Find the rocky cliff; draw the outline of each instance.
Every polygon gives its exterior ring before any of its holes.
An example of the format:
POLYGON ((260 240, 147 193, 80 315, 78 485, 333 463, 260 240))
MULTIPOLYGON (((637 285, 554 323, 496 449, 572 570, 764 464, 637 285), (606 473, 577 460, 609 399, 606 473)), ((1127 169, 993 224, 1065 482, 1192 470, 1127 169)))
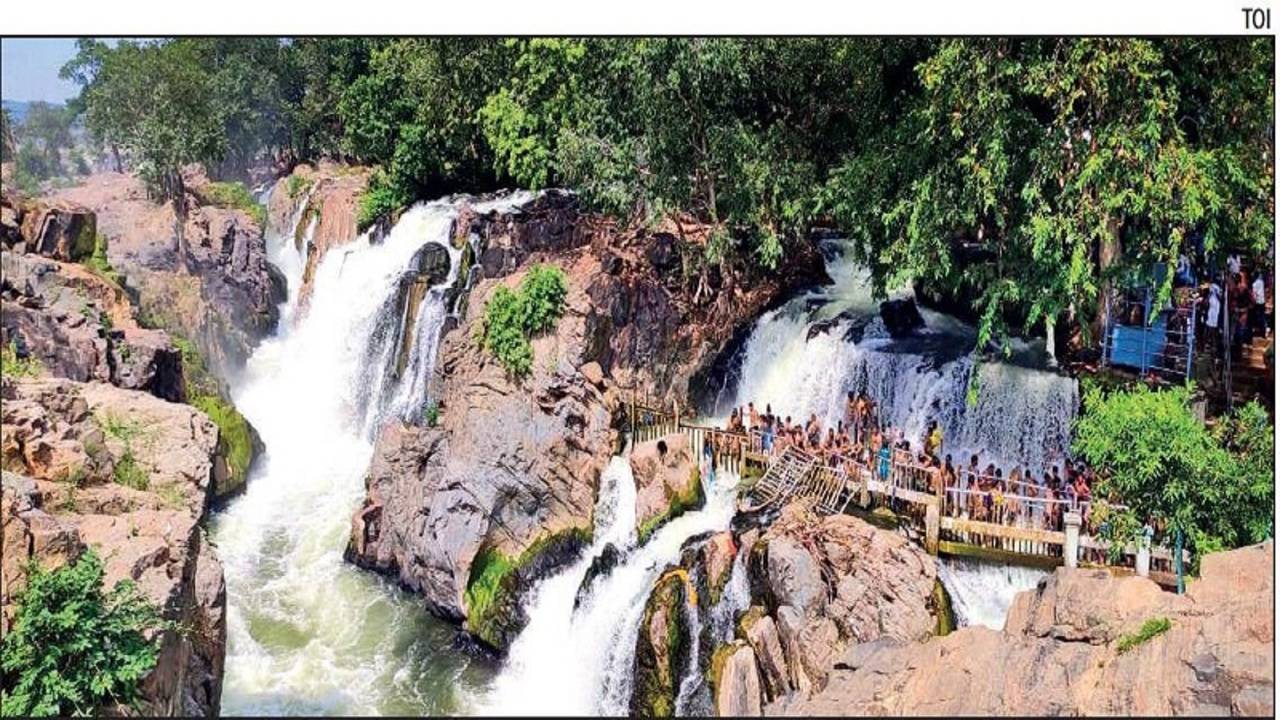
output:
POLYGON ((304 314, 312 291, 316 268, 329 251, 352 241, 359 236, 357 222, 359 198, 367 188, 369 173, 366 168, 323 162, 317 165, 302 164, 295 167, 291 174, 278 180, 270 195, 268 206, 268 221, 270 226, 285 232, 292 228, 293 237, 289 238, 306 257, 297 304, 304 314))
POLYGON ((243 209, 216 206, 203 193, 209 182, 197 168, 183 172, 187 191, 181 200, 158 203, 148 198, 141 182, 131 174, 101 173, 88 177, 79 185, 57 191, 56 199, 90 209, 96 214, 96 232, 106 241, 106 257, 114 268, 126 270, 123 281, 150 325, 174 331, 194 342, 219 377, 230 377, 237 372, 258 342, 274 329, 285 290, 282 276, 267 262, 262 227, 243 209))
POLYGON ((1264 544, 1204 557, 1199 578, 1192 581, 1183 597, 1161 591, 1152 581, 1134 577, 1114 577, 1104 570, 1059 569, 1033 590, 1018 594, 1002 632, 971 626, 923 643, 891 639, 854 646, 827 661, 827 684, 808 697, 798 693, 768 706, 767 714, 806 715, 1274 715, 1274 552, 1271 540, 1264 544))
POLYGON ((618 446, 617 421, 630 394, 683 398, 690 379, 763 306, 821 272, 818 258, 799 257, 790 271, 763 279, 749 289, 724 285, 712 296, 695 291, 680 270, 680 255, 696 248, 669 233, 623 232, 599 218, 582 213, 572 195, 550 191, 513 212, 478 214, 463 210, 452 233, 463 253, 455 321, 448 321, 429 395, 439 403, 439 427, 391 426, 381 433, 367 480, 367 497, 353 520, 349 560, 391 574, 422 595, 435 613, 462 621, 468 632, 501 651, 524 624, 521 599, 534 580, 570 559, 590 540, 600 473, 618 446), (499 286, 514 287, 534 263, 549 263, 564 270, 569 285, 564 314, 553 330, 533 339, 534 361, 530 377, 515 381, 476 340, 486 303, 499 286))
POLYGON ((219 707, 225 639, 225 594, 221 567, 200 526, 209 511, 210 491, 218 466, 216 425, 194 408, 100 382, 82 383, 52 377, 6 378, 0 381, 0 453, 4 467, 2 520, 4 545, 0 611, 6 631, 12 620, 16 596, 24 585, 26 563, 32 559, 52 568, 71 561, 87 547, 95 547, 104 561, 107 585, 130 578, 177 628, 164 632, 158 664, 142 684, 144 715, 216 715, 219 707))

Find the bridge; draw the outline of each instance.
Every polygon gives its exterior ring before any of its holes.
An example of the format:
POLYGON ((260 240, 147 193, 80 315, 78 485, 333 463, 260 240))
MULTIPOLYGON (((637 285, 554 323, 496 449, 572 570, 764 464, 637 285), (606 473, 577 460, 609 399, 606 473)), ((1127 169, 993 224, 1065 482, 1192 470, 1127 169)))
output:
MULTIPOLYGON (((1105 567, 1117 574, 1139 574, 1169 588, 1177 586, 1177 568, 1169 548, 1128 545, 1113 554, 1109 542, 1095 535, 1095 519, 1123 506, 1102 501, 1076 501, 1039 497, 1033 483, 1015 483, 996 506, 988 490, 934 487, 932 469, 918 465, 909 453, 896 452, 883 479, 867 464, 842 458, 824 459, 794 446, 766 451, 761 434, 732 432, 693 422, 679 415, 678 408, 668 411, 632 402, 629 413, 632 438, 637 443, 676 433, 685 434, 695 458, 711 460, 715 467, 735 474, 740 478, 738 512, 766 515, 793 501, 805 502, 818 515, 867 512, 894 519, 931 554, 964 557, 1045 568, 1060 566, 1105 567)), ((1183 551, 1183 563, 1189 563, 1189 552, 1183 551)))

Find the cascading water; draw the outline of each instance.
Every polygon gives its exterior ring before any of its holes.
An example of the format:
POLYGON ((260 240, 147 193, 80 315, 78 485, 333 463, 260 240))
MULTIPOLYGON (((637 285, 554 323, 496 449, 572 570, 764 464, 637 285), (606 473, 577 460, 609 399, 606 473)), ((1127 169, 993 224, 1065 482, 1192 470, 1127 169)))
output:
POLYGON ((740 353, 740 366, 711 404, 710 413, 724 418, 732 407, 754 402, 762 413, 768 404, 776 414, 804 422, 812 412, 827 426, 834 427, 844 414, 847 392, 864 392, 876 401, 881 421, 901 430, 913 443, 919 440, 930 420, 937 420, 944 430, 945 448, 957 461, 973 452, 1006 468, 1015 462, 1037 470, 1062 461, 1067 451, 1070 427, 1078 404, 1076 381, 1049 371, 1002 362, 980 362, 977 372, 979 388, 976 406, 969 406, 967 397, 976 332, 950 316, 922 309, 926 327, 911 338, 889 338, 871 295, 867 274, 852 264, 833 242, 827 245, 829 273, 837 283, 796 298, 760 318, 740 353))
MULTIPOLYGON (((945 450, 962 466, 971 453, 1007 469, 1015 463, 1038 473, 1066 458, 1072 424, 1079 402, 1075 380, 1033 366, 1044 351, 1023 341, 1016 344, 1019 363, 981 361, 977 369, 978 393, 976 406, 967 401, 976 331, 948 315, 921 309, 926 327, 912 337, 893 339, 886 331, 866 273, 849 261, 837 242, 824 245, 833 284, 800 296, 761 317, 738 354, 739 368, 733 371, 711 403, 710 414, 724 418, 732 407, 754 402, 762 413, 770 405, 774 413, 804 422, 812 412, 829 428, 843 418, 847 392, 864 392, 876 402, 881 422, 900 429, 907 438, 917 443, 930 420, 937 420, 944 430, 945 450)), ((1043 571, 955 560, 943 561, 942 579, 950 592, 959 622, 1001 627, 1014 593, 1035 586, 1043 571)))
MULTIPOLYGON (((222 709, 225 714, 434 714, 456 712, 470 705, 469 697, 487 683, 488 668, 452 648, 456 629, 427 615, 419 603, 391 583, 342 562, 352 512, 360 502, 374 435, 382 418, 406 414, 411 394, 425 402, 425 379, 434 359, 444 308, 443 283, 429 292, 418 310, 409 369, 390 393, 366 372, 369 355, 385 358, 396 352, 397 334, 383 331, 403 317, 389 300, 400 289, 417 253, 428 243, 446 244, 457 203, 442 201, 413 206, 380 243, 365 235, 326 255, 315 272, 314 289, 306 315, 293 317, 303 264, 291 232, 270 235, 272 258, 288 277, 290 289, 278 334, 258 347, 233 393, 236 404, 259 432, 266 447, 244 494, 215 517, 212 532, 226 575, 228 643, 222 709)), ((473 206, 480 212, 525 201, 527 193, 473 206)))
POLYGON ((939 575, 947 590, 958 626, 980 625, 999 630, 1003 628, 1008 611, 1017 593, 1035 588, 1040 580, 1047 574, 1043 571, 1019 566, 1001 565, 957 558, 947 558, 939 562, 939 575))
POLYGON ((667 565, 678 561, 682 545, 689 538, 708 531, 728 529, 733 514, 737 476, 721 471, 704 486, 707 500, 703 509, 682 515, 660 528, 643 546, 635 547, 635 486, 627 458, 614 457, 605 473, 598 501, 596 534, 593 545, 580 561, 542 582, 527 601, 529 624, 513 643, 504 667, 491 689, 485 714, 556 715, 628 715, 636 638, 648 593, 667 565), (597 580, 575 610, 574 599, 593 559, 609 542, 626 552, 624 560, 606 576, 597 580))

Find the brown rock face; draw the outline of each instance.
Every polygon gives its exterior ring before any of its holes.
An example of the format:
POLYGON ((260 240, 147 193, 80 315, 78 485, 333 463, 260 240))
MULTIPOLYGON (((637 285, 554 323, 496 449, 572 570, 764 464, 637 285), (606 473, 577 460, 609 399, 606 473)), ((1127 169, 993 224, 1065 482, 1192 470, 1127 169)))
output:
POLYGON ((33 357, 51 374, 73 380, 109 382, 122 388, 141 390, 174 402, 186 399, 181 355, 164 332, 139 328, 127 298, 118 287, 78 265, 62 263, 34 255, 5 252, 0 255, 4 278, 0 283, 0 341, 7 346, 11 341, 21 356, 33 357))
POLYGON ((630 461, 636 488, 636 521, 638 536, 642 542, 665 522, 682 514, 686 511, 700 508, 705 501, 698 469, 694 462, 687 437, 682 433, 675 433, 665 437, 638 444, 631 450, 630 461))
POLYGON ((70 201, 55 199, 39 199, 13 203, 7 196, 5 202, 6 215, 11 214, 11 218, 6 218, 6 226, 17 228, 17 233, 7 229, 2 235, 4 247, 19 253, 32 253, 67 262, 79 262, 93 253, 97 227, 95 214, 88 209, 70 201))
POLYGON ((740 641, 719 651, 724 656, 715 658, 721 666, 713 671, 712 689, 716 714, 721 717, 757 716, 761 714, 761 688, 759 672, 754 651, 749 645, 740 641))
MULTIPOLYGON (((583 330, 587 301, 581 290, 571 287, 565 314, 553 332, 535 341, 535 365, 531 375, 518 383, 472 338, 472 329, 481 320, 483 302, 471 303, 462 331, 446 335, 439 359, 445 376, 440 395, 440 427, 432 429, 391 426, 379 437, 367 484, 367 499, 356 517, 349 557, 359 564, 397 574, 402 582, 422 594, 437 614, 467 620, 467 628, 493 646, 503 648, 523 623, 516 597, 538 572, 573 556, 572 549, 590 539, 598 479, 616 443, 604 395, 577 372, 584 352, 583 330), (474 560, 482 550, 503 555, 530 571, 491 617, 475 617, 465 598, 474 560)), ((499 283, 486 280, 472 292, 485 298, 499 283)), ((505 281, 514 286, 519 275, 505 281)))
POLYGON ((306 241, 306 262, 298 298, 299 308, 306 309, 311 295, 316 268, 330 250, 355 240, 359 235, 357 224, 359 199, 367 187, 369 174, 366 168, 322 162, 318 166, 298 165, 288 177, 280 179, 271 192, 268 208, 270 225, 278 232, 287 232, 297 223, 291 240, 300 251, 306 241))
POLYGON ((1034 590, 1019 594, 1002 633, 972 626, 924 643, 881 642, 855 646, 833 665, 827 687, 808 699, 796 697, 769 707, 771 713, 808 715, 925 714, 954 715, 1196 715, 1221 714, 1272 715, 1274 711, 1273 542, 1263 544, 1203 558, 1201 578, 1192 582, 1185 597, 1161 592, 1152 582, 1136 578, 1113 578, 1100 571, 1060 569, 1034 590), (1133 644, 1146 622, 1168 620, 1169 629, 1133 644))
POLYGON ((140 181, 132 176, 105 172, 88 177, 81 185, 58 191, 56 197, 88 207, 96 213, 98 230, 108 241, 108 259, 115 269, 125 274, 127 287, 137 292, 140 308, 154 324, 182 334, 196 344, 216 374, 226 378, 238 370, 258 342, 273 330, 278 318, 278 304, 284 297, 283 279, 267 262, 262 230, 249 215, 240 210, 215 207, 200 200, 199 191, 207 181, 199 172, 189 172, 183 177, 190 191, 175 209, 175 202, 157 203, 148 199, 140 181))
POLYGON ((66 563, 88 547, 96 548, 105 565, 106 586, 129 578, 183 630, 164 633, 158 663, 143 683, 144 713, 158 715, 216 715, 219 706, 225 639, 225 596, 221 567, 202 530, 216 458, 217 428, 196 409, 102 383, 79 383, 57 378, 5 379, 0 382, 0 440, 4 469, 4 531, 3 588, 0 597, 6 629, 12 616, 14 595, 25 583, 23 564, 31 557, 50 567, 66 563))

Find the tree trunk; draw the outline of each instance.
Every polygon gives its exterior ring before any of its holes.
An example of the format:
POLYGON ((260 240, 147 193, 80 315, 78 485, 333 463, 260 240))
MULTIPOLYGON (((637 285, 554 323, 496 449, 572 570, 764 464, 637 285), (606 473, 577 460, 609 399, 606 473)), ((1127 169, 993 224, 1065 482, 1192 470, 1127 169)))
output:
POLYGON ((1093 344, 1099 343, 1106 330, 1107 301, 1112 291, 1112 284, 1106 276, 1108 271, 1116 262, 1122 253, 1122 249, 1120 237, 1121 221, 1112 217, 1107 222, 1107 231, 1106 238, 1099 244, 1098 274, 1101 279, 1099 287, 1098 306, 1091 340, 1093 344))

